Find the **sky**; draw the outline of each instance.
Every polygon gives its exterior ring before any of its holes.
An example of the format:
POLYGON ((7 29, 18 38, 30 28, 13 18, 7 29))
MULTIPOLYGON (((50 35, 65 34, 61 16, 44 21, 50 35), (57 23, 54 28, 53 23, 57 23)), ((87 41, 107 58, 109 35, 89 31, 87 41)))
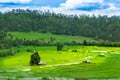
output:
POLYGON ((47 11, 49 10, 51 12, 59 13, 74 15, 82 15, 84 14, 89 15, 93 15, 93 14, 97 16, 99 15, 103 15, 114 16, 112 15, 120 16, 120 0, 0 0, 0 11, 2 12, 9 11, 13 9, 24 9, 39 10, 47 11))

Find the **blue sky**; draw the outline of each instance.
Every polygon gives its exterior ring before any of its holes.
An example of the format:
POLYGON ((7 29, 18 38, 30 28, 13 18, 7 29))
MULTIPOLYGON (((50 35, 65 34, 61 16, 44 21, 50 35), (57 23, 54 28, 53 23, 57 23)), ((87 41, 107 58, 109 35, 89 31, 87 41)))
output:
POLYGON ((115 15, 120 16, 120 3, 119 5, 120 1, 120 0, 0 0, 0 11, 2 11, 2 12, 14 9, 30 9, 35 10, 33 9, 42 10, 51 10, 49 11, 57 13, 70 14, 76 14, 81 15, 79 14, 84 14, 93 15, 91 14, 100 15, 106 15, 110 16, 115 15))

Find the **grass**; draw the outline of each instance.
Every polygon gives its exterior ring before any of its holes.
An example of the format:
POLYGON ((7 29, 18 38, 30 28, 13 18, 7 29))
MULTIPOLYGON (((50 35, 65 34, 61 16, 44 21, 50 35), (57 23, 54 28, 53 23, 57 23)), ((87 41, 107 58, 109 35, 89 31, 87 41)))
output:
POLYGON ((20 39, 24 39, 24 38, 29 40, 40 39, 47 41, 49 41, 51 37, 55 38, 56 41, 65 42, 72 42, 70 41, 82 42, 83 40, 92 41, 94 40, 92 39, 87 37, 77 36, 63 35, 57 35, 49 33, 44 33, 30 32, 10 32, 8 33, 12 34, 14 39, 16 38, 20 39))
MULTIPOLYGON (((88 46, 84 47, 76 46, 66 46, 65 45, 64 50, 70 49, 67 51, 63 51, 57 52, 55 46, 45 47, 35 47, 29 46, 31 47, 24 47, 18 48, 20 51, 21 52, 13 56, 3 57, 0 58, 0 70, 2 70, 5 72, 0 73, 0 76, 6 76, 13 77, 11 76, 18 77, 34 77, 45 76, 50 77, 48 76, 57 77, 78 77, 93 78, 120 78, 120 58, 120 54, 116 54, 115 52, 120 53, 120 49, 115 47, 106 47, 88 46), (25 51, 28 49, 33 49, 31 50, 37 49, 42 59, 40 60, 46 62, 46 65, 36 66, 29 66, 30 55, 33 53, 25 51), (87 64, 82 62, 88 58, 88 56, 91 56, 90 61, 91 59, 91 63, 87 64), (99 52, 100 51, 105 51, 107 52, 103 52, 105 55, 105 57, 101 57, 98 55, 102 52, 99 52), (6 72, 6 70, 18 70, 18 72, 14 72, 10 73, 11 72, 6 72), (22 71, 26 69, 32 69, 29 71, 22 71), (76 50, 79 52, 72 52, 72 50, 76 50), (64 65, 70 63, 74 63, 70 65, 64 65), (93 51, 99 51, 98 52, 93 52, 93 51), (73 64, 76 63, 78 64, 73 64)), ((17 49, 16 48, 12 48, 15 49, 17 49)))

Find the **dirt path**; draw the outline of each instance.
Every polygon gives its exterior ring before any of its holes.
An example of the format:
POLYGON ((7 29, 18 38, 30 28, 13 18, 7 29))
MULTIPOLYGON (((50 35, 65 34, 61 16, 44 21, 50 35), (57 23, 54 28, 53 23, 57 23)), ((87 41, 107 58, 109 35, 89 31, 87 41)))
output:
POLYGON ((53 67, 62 66, 66 66, 76 64, 80 64, 82 62, 81 61, 89 59, 94 58, 91 56, 89 56, 87 57, 79 59, 82 60, 78 62, 73 62, 62 64, 50 65, 44 66, 40 66, 40 68, 44 68, 53 67))
POLYGON ((120 54, 120 52, 116 52, 108 51, 96 50, 92 51, 89 52, 97 53, 99 52, 100 53, 104 53, 115 54, 120 54))

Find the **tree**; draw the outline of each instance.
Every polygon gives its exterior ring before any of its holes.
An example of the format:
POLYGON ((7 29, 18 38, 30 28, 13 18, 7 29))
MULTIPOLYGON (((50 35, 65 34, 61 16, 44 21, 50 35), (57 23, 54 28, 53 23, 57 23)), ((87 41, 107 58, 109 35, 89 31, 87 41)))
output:
POLYGON ((0 33, 0 38, 1 40, 6 38, 7 34, 5 31, 1 30, 0 33))
POLYGON ((30 65, 39 65, 40 59, 41 59, 38 53, 39 52, 36 52, 31 55, 30 65))
POLYGON ((88 44, 88 43, 85 39, 83 42, 84 47, 85 46, 89 45, 88 44))

